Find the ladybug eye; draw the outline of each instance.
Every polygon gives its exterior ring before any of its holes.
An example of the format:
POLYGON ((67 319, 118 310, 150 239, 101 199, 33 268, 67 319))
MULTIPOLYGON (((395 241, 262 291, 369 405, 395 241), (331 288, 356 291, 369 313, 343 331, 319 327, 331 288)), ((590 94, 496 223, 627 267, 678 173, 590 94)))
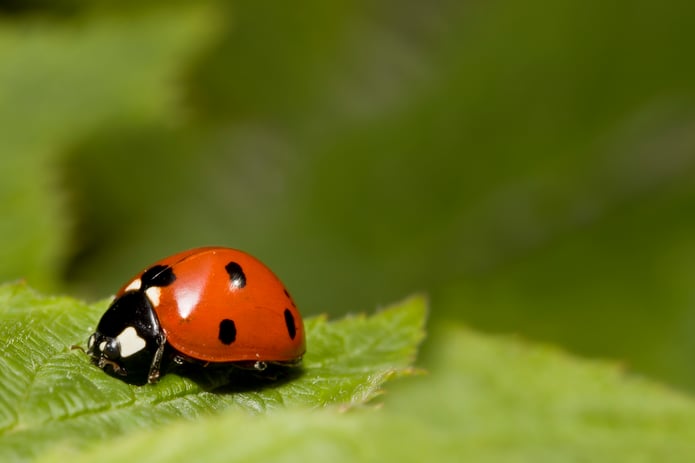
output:
POLYGON ((110 338, 107 340, 102 342, 100 346, 99 346, 102 353, 108 358, 112 360, 120 358, 121 354, 120 353, 120 346, 118 341, 114 338, 110 338))

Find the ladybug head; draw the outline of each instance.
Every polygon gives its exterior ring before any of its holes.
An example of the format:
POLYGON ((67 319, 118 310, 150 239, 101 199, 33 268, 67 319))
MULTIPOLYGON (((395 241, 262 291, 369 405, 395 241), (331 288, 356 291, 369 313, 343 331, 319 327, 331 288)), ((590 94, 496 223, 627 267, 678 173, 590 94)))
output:
POLYGON ((114 300, 102 317, 95 332, 89 338, 87 352, 97 366, 114 375, 126 377, 129 382, 142 383, 153 379, 152 375, 158 376, 160 362, 165 340, 156 315, 147 296, 142 291, 129 291, 114 300))

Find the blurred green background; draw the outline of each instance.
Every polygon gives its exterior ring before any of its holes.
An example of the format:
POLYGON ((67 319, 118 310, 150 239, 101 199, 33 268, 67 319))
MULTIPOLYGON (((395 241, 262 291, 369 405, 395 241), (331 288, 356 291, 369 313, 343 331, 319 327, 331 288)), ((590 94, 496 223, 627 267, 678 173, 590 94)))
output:
POLYGON ((35 287, 94 300, 112 294, 122 282, 151 261, 186 248, 214 243, 243 249, 263 259, 284 280, 306 315, 366 311, 420 291, 430 295, 432 325, 457 320, 484 331, 518 333, 527 339, 551 342, 583 355, 618 359, 632 370, 695 391, 695 123, 695 1, 468 1, 205 2, 41 1, 0 1, 0 280, 26 279, 35 287))

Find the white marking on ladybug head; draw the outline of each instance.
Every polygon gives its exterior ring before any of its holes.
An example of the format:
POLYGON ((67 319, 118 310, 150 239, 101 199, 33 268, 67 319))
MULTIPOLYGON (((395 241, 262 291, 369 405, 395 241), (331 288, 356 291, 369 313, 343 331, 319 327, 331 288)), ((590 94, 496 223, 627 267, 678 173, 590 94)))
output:
POLYGON ((100 352, 103 352, 105 350, 106 346, 106 341, 102 341, 99 345, 98 347, 100 352))
POLYGON ((159 305, 160 301, 161 292, 161 288, 157 287, 150 287, 145 290, 145 293, 153 307, 157 307, 159 305))
POLYGON ((95 343, 96 338, 95 334, 93 334, 89 337, 88 342, 88 349, 92 349, 95 343))
POLYGON ((120 346, 120 354, 122 358, 128 357, 142 350, 146 345, 146 341, 138 335, 134 327, 130 326, 122 331, 116 338, 120 346))
POLYGON ((124 289, 124 292, 132 291, 136 291, 140 289, 142 284, 140 278, 138 278, 134 280, 124 289))

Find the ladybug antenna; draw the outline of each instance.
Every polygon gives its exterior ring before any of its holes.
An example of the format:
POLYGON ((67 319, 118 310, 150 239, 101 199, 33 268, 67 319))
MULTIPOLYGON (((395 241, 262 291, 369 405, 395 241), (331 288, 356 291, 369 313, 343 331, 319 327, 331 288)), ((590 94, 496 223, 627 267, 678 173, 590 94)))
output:
POLYGON ((70 346, 71 351, 72 350, 79 350, 83 353, 86 353, 85 349, 81 346, 74 344, 70 346))

